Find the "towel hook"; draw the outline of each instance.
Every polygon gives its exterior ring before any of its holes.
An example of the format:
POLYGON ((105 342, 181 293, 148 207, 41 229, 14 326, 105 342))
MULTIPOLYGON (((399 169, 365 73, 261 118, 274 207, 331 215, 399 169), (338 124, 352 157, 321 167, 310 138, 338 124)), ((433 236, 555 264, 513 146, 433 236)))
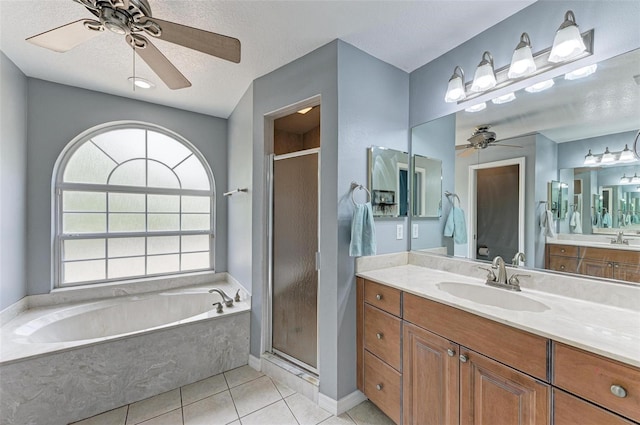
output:
POLYGON ((358 205, 354 197, 355 189, 358 189, 363 190, 367 193, 368 197, 368 202, 372 201, 371 200, 371 194, 369 190, 364 186, 355 182, 351 182, 351 198, 354 205, 358 205))

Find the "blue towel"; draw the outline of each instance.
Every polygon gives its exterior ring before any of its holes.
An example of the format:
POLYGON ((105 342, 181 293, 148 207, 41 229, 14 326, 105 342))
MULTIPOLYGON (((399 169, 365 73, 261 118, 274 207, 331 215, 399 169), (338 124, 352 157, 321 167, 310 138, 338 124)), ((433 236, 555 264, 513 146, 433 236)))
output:
POLYGON ((610 228, 612 225, 612 221, 610 213, 605 213, 602 220, 602 226, 606 228, 610 228))
POLYGON ((464 215, 464 211, 458 207, 453 207, 449 214, 445 225, 444 234, 445 237, 453 237, 455 243, 460 244, 467 243, 467 239, 466 224, 464 215))
POLYGON ((351 231, 351 238, 349 255, 353 257, 359 256, 376 255, 376 241, 375 226, 371 203, 368 202, 363 204, 356 204, 352 220, 351 231))

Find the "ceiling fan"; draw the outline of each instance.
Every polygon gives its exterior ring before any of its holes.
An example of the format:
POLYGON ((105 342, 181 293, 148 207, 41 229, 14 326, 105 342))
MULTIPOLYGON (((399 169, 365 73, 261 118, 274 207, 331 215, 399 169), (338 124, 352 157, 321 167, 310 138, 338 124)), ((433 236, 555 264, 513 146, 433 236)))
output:
POLYGON ((74 0, 94 15, 97 19, 82 19, 28 38, 28 42, 58 52, 65 52, 99 35, 107 30, 119 35, 124 35, 127 42, 168 87, 173 90, 190 87, 191 83, 151 42, 147 37, 160 39, 186 47, 236 63, 240 63, 240 43, 238 39, 207 31, 159 19, 153 17, 147 0, 74 0))
MULTIPOLYGON (((496 140, 496 133, 492 131, 489 131, 490 125, 487 124, 476 127, 471 137, 467 140, 469 143, 465 145, 460 145, 456 146, 455 150, 462 150, 464 151, 458 154, 459 157, 465 157, 470 155, 477 150, 494 146, 499 147, 505 147, 522 148, 522 146, 514 145, 508 145, 500 143, 506 140, 513 139, 514 137, 506 139, 496 140)), ((525 135, 521 135, 520 137, 525 135)))

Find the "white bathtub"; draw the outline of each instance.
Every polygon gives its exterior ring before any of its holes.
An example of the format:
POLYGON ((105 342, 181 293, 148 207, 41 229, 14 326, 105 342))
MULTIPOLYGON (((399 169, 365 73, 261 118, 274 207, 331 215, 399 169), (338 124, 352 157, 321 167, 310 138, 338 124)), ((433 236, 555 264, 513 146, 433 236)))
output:
POLYGON ((209 294, 208 290, 216 286, 233 296, 239 287, 226 281, 170 290, 156 293, 115 298, 99 301, 27 310, 2 327, 0 334, 0 415, 3 425, 65 424, 184 385, 246 364, 248 360, 250 302, 245 295, 242 301, 218 314, 212 304, 221 300, 218 294, 209 294))

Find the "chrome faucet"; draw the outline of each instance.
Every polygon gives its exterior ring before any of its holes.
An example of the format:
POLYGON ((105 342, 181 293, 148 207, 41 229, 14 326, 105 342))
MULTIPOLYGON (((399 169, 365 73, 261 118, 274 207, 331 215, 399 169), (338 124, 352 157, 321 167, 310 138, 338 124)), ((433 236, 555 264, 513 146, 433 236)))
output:
POLYGON ((623 239, 624 233, 623 231, 619 231, 616 238, 612 238, 611 241, 612 244, 623 244, 627 245, 629 244, 629 240, 627 239, 623 239))
POLYGON ((502 257, 496 256, 492 262, 492 268, 497 269, 498 273, 496 279, 496 283, 507 284, 507 274, 506 270, 505 263, 502 257))
POLYGON ((530 275, 518 274, 514 274, 508 279, 505 262, 500 256, 496 256, 493 261, 491 269, 483 269, 488 271, 485 283, 490 286, 516 291, 521 291, 518 277, 530 277, 530 275), (495 274, 494 270, 497 270, 497 275, 495 274))
POLYGON ((232 307, 233 305, 234 300, 230 297, 222 290, 217 288, 212 289, 207 292, 211 293, 215 292, 219 294, 221 296, 226 307, 232 307))
POLYGON ((516 267, 520 264, 520 261, 524 262, 526 261, 525 254, 522 252, 517 252, 513 258, 512 260, 512 264, 515 268, 516 267))

